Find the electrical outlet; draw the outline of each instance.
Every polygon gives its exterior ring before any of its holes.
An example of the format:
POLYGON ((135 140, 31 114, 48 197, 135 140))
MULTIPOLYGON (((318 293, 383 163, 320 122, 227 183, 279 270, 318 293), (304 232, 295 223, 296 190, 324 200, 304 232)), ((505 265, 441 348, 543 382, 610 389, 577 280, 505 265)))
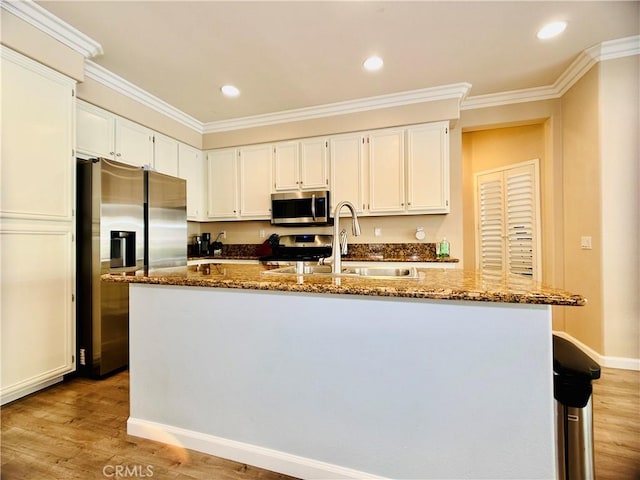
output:
POLYGON ((582 236, 581 239, 581 249, 588 249, 588 250, 592 249, 592 237, 590 236, 582 236))
POLYGON ((222 231, 220 235, 221 240, 222 239, 226 239, 226 231, 222 231))
POLYGON ((260 229, 259 232, 259 237, 261 238, 265 238, 266 234, 264 229, 260 229))
POLYGON ((379 227, 374 227, 374 236, 376 237, 380 237, 382 234, 382 229, 379 227))

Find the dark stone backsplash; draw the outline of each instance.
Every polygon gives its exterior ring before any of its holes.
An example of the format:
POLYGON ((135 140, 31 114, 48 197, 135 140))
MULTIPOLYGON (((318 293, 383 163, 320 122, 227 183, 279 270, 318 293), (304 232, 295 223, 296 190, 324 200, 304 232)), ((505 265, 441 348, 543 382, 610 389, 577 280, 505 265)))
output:
MULTIPOLYGON (((458 262, 458 259, 451 258, 441 259, 436 259, 436 243, 388 243, 360 244, 354 243, 348 245, 348 254, 342 259, 354 261, 403 261, 426 262, 458 262)), ((203 257, 210 258, 247 259, 257 259, 261 256, 256 252, 260 244, 223 244, 220 255, 208 255, 203 257)), ((188 257, 192 258, 192 245, 189 245, 188 257)))

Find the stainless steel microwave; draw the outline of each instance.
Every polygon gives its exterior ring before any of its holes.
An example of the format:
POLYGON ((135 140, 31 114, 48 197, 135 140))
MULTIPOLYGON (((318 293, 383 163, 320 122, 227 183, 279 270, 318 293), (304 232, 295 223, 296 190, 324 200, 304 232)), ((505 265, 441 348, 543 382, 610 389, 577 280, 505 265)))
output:
POLYGON ((292 226, 319 225, 328 225, 332 224, 330 214, 329 191, 324 190, 320 191, 308 191, 277 193, 271 194, 271 224, 275 225, 292 226))

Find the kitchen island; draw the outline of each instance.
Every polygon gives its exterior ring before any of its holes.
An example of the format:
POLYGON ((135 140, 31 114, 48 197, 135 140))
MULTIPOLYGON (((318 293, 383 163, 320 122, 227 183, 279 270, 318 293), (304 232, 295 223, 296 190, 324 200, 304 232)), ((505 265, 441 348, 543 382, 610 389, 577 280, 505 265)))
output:
POLYGON ((451 269, 422 270, 417 280, 271 274, 264 265, 202 265, 144 275, 103 276, 103 281, 130 282, 130 343, 131 401, 128 433, 201 451, 302 478, 546 478, 555 478, 554 406, 552 376, 551 305, 581 306, 585 298, 542 286, 520 277, 487 276, 451 269))

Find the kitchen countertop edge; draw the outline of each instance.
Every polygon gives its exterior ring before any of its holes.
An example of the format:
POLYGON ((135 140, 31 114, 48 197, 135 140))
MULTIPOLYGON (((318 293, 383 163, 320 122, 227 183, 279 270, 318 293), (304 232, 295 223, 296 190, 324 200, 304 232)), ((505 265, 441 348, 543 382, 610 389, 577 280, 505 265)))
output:
POLYGON ((521 285, 511 285, 509 281, 492 279, 484 281, 477 272, 463 271, 445 271, 441 269, 419 269, 423 278, 416 280, 381 279, 333 277, 311 278, 305 275, 301 281, 296 275, 265 275, 265 267, 249 265, 226 265, 223 274, 199 274, 196 267, 188 267, 188 270, 178 274, 174 268, 165 273, 161 271, 147 275, 102 274, 102 280, 112 282, 194 287, 241 289, 319 294, 336 294, 442 300, 451 300, 569 306, 581 306, 586 304, 586 300, 583 296, 543 286, 534 282, 521 285))

